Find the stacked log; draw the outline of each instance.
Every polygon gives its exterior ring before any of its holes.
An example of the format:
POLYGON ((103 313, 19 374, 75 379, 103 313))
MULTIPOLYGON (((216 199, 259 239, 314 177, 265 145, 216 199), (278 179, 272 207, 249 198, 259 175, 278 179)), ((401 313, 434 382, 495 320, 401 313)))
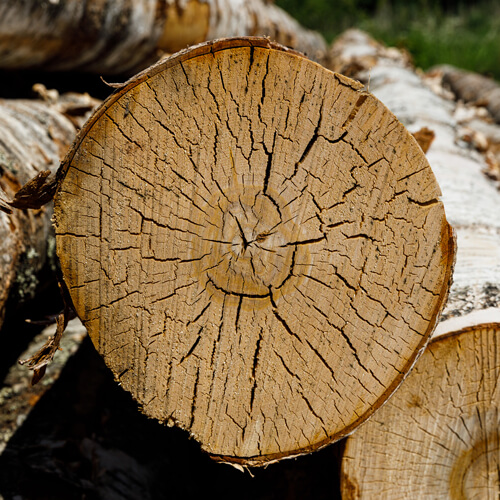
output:
MULTIPOLYGON (((0 262, 0 326, 3 321, 7 301, 10 296, 13 306, 16 302, 33 298, 37 288, 38 280, 37 275, 47 261, 47 257, 51 252, 54 259, 54 239, 51 221, 52 211, 51 205, 44 206, 37 210, 13 210, 10 202, 25 184, 29 186, 29 181, 38 176, 44 178, 50 173, 54 174, 73 140, 79 125, 83 124, 85 113, 93 108, 96 102, 87 96, 71 95, 61 97, 53 93, 47 94, 46 89, 39 89, 44 95, 46 99, 30 100, 0 100, 0 220, 0 251, 2 255, 0 262)), ((29 204, 23 204, 21 199, 20 208, 29 208, 29 204)))
POLYGON ((124 0, 109 2, 82 2, 78 0, 53 1, 49 0, 6 0, 0 6, 0 67, 5 69, 36 68, 63 71, 75 70, 95 72, 101 74, 132 74, 154 62, 165 53, 172 53, 191 45, 221 37, 252 35, 267 36, 276 41, 306 53, 311 58, 320 60, 326 55, 326 43, 319 34, 305 29, 284 11, 268 1, 262 0, 124 0))
POLYGON ((434 339, 398 392, 368 423, 347 439, 342 465, 342 498, 496 498, 499 492, 498 465, 500 461, 498 406, 500 315, 499 303, 500 267, 500 222, 497 216, 500 205, 500 194, 491 181, 483 174, 486 159, 462 140, 461 128, 456 118, 456 104, 432 92, 410 66, 404 56, 379 45, 362 32, 348 32, 333 45, 333 64, 353 68, 355 75, 369 84, 371 90, 412 130, 417 132, 423 128, 434 131, 435 139, 426 154, 442 189, 447 216, 457 232, 457 256, 453 286, 434 339))
POLYGON ((461 139, 467 142, 478 151, 484 155, 486 163, 485 174, 496 183, 500 189, 500 126, 500 85, 494 81, 481 75, 464 71, 448 65, 442 65, 432 68, 428 73, 428 78, 435 80, 441 89, 451 89, 453 95, 459 102, 455 115, 456 119, 463 128, 460 134, 461 139))
POLYGON ((500 323, 495 323, 469 328, 435 338, 393 398, 364 426, 347 441, 342 464, 342 498, 349 499, 373 498, 400 499, 429 498, 451 498, 491 499, 499 497, 500 489, 498 471, 500 460, 499 431, 500 323))
POLYGON ((433 69, 441 73, 443 85, 448 86, 457 97, 457 98, 469 103, 484 106, 488 111, 496 123, 500 123, 500 85, 492 79, 485 76, 448 65, 443 65, 433 69))
POLYGON ((245 465, 259 465, 312 451, 346 435, 378 409, 400 383, 429 339, 447 295, 454 256, 454 241, 445 217, 438 186, 419 145, 389 111, 354 81, 331 72, 295 53, 262 39, 246 38, 207 43, 184 51, 132 79, 104 103, 84 127, 60 171, 55 206, 57 249, 63 275, 74 305, 95 346, 122 386, 132 394, 147 415, 187 430, 214 459, 245 465))

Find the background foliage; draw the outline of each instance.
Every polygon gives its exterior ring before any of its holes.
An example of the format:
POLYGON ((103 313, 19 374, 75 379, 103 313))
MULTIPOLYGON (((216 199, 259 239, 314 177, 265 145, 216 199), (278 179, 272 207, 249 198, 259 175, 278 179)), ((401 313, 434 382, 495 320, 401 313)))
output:
POLYGON ((289 12, 304 25, 321 32, 329 42, 347 28, 356 27, 366 30, 376 38, 390 45, 407 48, 414 58, 415 64, 423 69, 427 69, 435 64, 446 63, 488 75, 500 80, 500 0, 478 0, 474 1, 458 0, 284 0, 275 0, 275 3, 289 12))

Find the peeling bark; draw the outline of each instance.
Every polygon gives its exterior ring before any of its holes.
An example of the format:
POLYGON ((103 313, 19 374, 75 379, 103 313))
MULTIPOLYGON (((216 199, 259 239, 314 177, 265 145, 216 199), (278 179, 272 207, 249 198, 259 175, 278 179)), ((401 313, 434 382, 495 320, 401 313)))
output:
POLYGON ((147 415, 187 430, 214 459, 245 465, 259 465, 312 451, 348 434, 381 406, 404 378, 431 334, 447 294, 454 257, 454 241, 440 201, 438 185, 421 149, 392 113, 354 81, 326 69, 285 48, 258 38, 237 38, 204 44, 173 56, 132 79, 105 102, 88 121, 61 167, 55 205, 57 252, 73 303, 95 346, 122 386, 132 394, 147 415))
POLYGON ((41 67, 45 70, 80 70, 108 74, 131 74, 158 60, 163 53, 171 53, 193 44, 220 37, 251 35, 268 36, 272 39, 306 53, 309 57, 319 60, 325 55, 326 44, 319 34, 306 30, 285 12, 272 4, 263 0, 119 0, 109 2, 98 0, 84 2, 77 0, 4 0, 0 6, 0 67, 13 69, 41 67))
MULTIPOLYGON (((48 173, 55 173, 63 156, 66 152, 76 133, 75 121, 85 108, 90 111, 96 103, 86 96, 70 96, 50 103, 39 100, 0 100, 0 184, 3 200, 0 207, 0 325, 3 320, 6 301, 13 292, 18 300, 32 298, 37 286, 37 273, 43 266, 46 261, 48 252, 54 248, 53 231, 51 225, 52 206, 48 205, 37 210, 12 210, 12 206, 20 206, 10 202, 24 185, 30 185, 29 181, 39 174, 46 179, 48 173), (64 115, 76 104, 81 108, 73 117, 73 123, 64 115)), ((25 197, 23 209, 30 206, 25 197)))

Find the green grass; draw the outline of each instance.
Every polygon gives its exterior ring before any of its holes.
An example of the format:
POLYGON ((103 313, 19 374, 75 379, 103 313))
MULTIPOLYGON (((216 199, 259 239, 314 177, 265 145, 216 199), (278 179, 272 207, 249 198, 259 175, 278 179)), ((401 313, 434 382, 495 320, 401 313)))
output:
POLYGON ((458 5, 453 9, 446 11, 435 2, 426 1, 399 3, 380 0, 375 8, 370 6, 375 2, 357 0, 276 0, 276 4, 280 5, 304 25, 321 32, 329 42, 349 27, 357 27, 367 31, 376 38, 391 46, 405 47, 412 54, 416 66, 426 69, 436 64, 446 63, 487 75, 500 80, 500 2, 496 0, 484 0, 473 5, 458 5))

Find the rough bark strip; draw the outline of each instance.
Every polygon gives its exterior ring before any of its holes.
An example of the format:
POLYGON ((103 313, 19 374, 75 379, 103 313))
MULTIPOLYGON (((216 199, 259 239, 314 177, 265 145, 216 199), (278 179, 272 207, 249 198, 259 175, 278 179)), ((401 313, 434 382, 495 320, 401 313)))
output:
POLYGON ((147 415, 188 430, 215 459, 251 466, 313 451, 350 433, 393 393, 427 342, 447 294, 454 257, 454 241, 439 198, 440 191, 424 155, 414 139, 380 102, 362 91, 362 86, 265 39, 239 38, 208 43, 183 52, 143 72, 108 99, 88 121, 60 170, 55 213, 58 255, 73 302, 96 347, 124 388, 132 393, 147 415))
MULTIPOLYGON (((35 100, 0 100, 0 192, 3 191, 4 205, 0 212, 0 326, 3 320, 6 301, 15 289, 18 300, 32 298, 37 284, 37 273, 46 262, 47 252, 54 248, 54 242, 51 224, 52 204, 37 210, 13 210, 9 203, 23 185, 42 172, 55 172, 76 134, 75 122, 68 119, 64 113, 71 108, 70 100, 57 98, 51 103, 35 100)), ((73 95, 72 102, 80 107, 86 102, 90 111, 96 102, 85 97, 80 101, 73 95)))
POLYGON ((268 36, 272 39, 306 53, 311 59, 322 60, 326 53, 326 45, 320 34, 306 30, 283 10, 264 0, 117 0, 113 1, 97 0, 85 2, 78 0, 4 0, 0 6, 0 67, 12 69, 41 67, 45 70, 80 70, 108 74, 131 74, 143 69, 160 58, 162 54, 175 52, 188 46, 219 37, 254 35, 268 36))
POLYGON ((433 339, 413 370, 397 392, 383 408, 347 440, 342 465, 342 497, 349 500, 378 498, 393 499, 436 498, 463 499, 497 499, 500 492, 500 438, 499 434, 500 422, 500 323, 479 325, 433 339))
POLYGON ((457 120, 457 104, 453 101, 442 97, 428 87, 425 80, 415 72, 406 55, 396 49, 384 47, 363 32, 350 30, 336 40, 331 49, 331 64, 334 69, 346 71, 367 85, 372 93, 388 106, 410 131, 417 132, 425 128, 434 132, 435 137, 426 155, 432 167, 443 193, 442 199, 448 219, 457 233, 457 259, 450 295, 442 316, 442 320, 460 316, 478 310, 500 306, 500 219, 498 215, 500 204, 500 194, 492 181, 482 174, 487 165, 483 156, 473 150, 462 140, 461 127, 457 120))

